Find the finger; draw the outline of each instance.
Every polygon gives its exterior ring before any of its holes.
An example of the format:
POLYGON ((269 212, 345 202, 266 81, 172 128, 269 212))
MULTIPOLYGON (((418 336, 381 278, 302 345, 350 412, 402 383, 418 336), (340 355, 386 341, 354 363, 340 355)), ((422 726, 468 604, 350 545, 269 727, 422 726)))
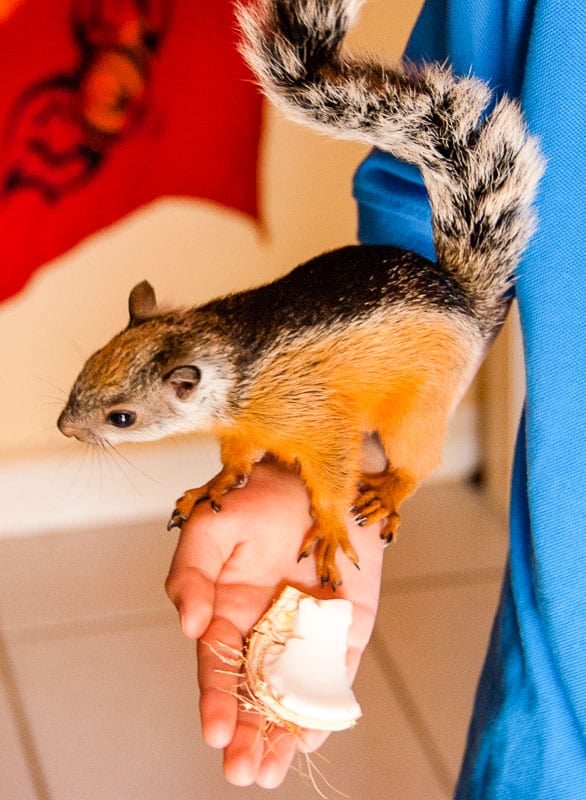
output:
POLYGON ((227 781, 239 786, 249 785, 255 782, 267 788, 277 787, 283 781, 296 750, 295 739, 280 728, 266 729, 266 721, 262 715, 244 710, 237 693, 241 685, 242 637, 230 621, 216 617, 200 640, 198 648, 198 669, 201 692, 200 699, 200 709, 203 737, 207 744, 213 747, 226 749, 224 762, 227 781))
POLYGON ((296 738, 291 734, 280 728, 274 728, 266 734, 264 756, 259 768, 256 783, 263 788, 270 789, 278 787, 284 780, 297 750, 296 738))
POLYGON ((330 735, 330 732, 313 730, 308 730, 302 732, 297 741, 297 749, 303 753, 310 753, 319 749, 330 735))
POLYGON ((203 737, 207 744, 215 748, 225 748, 231 741, 235 732, 239 711, 238 693, 241 681, 242 650, 243 640, 239 632, 228 620, 215 618, 198 643, 198 677, 200 688, 200 712, 203 737))
POLYGON ((184 634, 190 638, 198 638, 207 628, 212 617, 215 597, 215 584, 230 553, 222 549, 221 544, 225 544, 221 537, 208 536, 205 514, 197 514, 186 523, 181 533, 165 584, 167 594, 178 610, 184 634))
POLYGON ((176 607, 179 614, 181 627, 185 636, 192 639, 198 639, 209 625, 213 612, 215 589, 213 582, 205 575, 196 568, 172 565, 165 584, 167 595, 176 607))
POLYGON ((224 773, 227 781, 238 786, 248 786, 256 781, 261 766, 265 744, 264 737, 264 720, 258 713, 241 711, 238 716, 238 721, 232 738, 224 750, 224 773))

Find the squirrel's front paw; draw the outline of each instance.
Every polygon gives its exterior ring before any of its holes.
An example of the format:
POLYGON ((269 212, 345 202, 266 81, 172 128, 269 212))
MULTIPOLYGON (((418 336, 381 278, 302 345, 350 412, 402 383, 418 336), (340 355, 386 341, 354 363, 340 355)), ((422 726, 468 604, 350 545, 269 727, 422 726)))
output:
POLYGON ((197 504, 204 501, 209 501, 214 512, 220 512, 222 505, 222 499, 225 494, 233 489, 244 487, 248 481, 248 474, 231 470, 225 468, 202 487, 188 490, 178 499, 167 526, 168 531, 175 527, 181 528, 183 524, 188 518, 197 504))
POLYGON ((183 524, 189 517, 194 507, 200 500, 205 499, 205 494, 201 494, 203 487, 200 489, 191 489, 186 491, 177 501, 174 509, 167 525, 167 530, 171 530, 172 528, 176 527, 181 529, 183 524))

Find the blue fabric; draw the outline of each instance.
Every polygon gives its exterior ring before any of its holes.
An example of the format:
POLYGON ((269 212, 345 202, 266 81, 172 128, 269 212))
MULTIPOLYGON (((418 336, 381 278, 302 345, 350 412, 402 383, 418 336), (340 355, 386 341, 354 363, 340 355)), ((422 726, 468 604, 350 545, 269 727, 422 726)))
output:
MULTIPOLYGON (((527 378, 526 410, 520 427, 513 480, 510 519, 510 555, 502 596, 477 694, 467 748, 456 794, 458 800, 578 800, 586 797, 586 248, 583 228, 586 222, 586 4, 573 0, 427 0, 406 52, 411 59, 443 60, 447 58, 459 74, 473 73, 489 82, 497 93, 505 91, 520 98, 530 129, 539 136, 549 165, 538 198, 539 229, 519 267, 516 288, 523 332, 527 378)), ((355 194, 359 204, 359 236, 363 242, 399 244, 429 255, 432 246, 429 211, 418 173, 376 151, 361 165, 355 179, 355 194)))

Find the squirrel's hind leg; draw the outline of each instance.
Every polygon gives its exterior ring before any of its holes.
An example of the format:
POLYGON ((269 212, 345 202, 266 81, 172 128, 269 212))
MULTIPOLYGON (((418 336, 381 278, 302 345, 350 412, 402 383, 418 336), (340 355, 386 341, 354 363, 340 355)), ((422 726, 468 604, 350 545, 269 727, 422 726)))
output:
POLYGON ((401 522, 399 509, 404 500, 414 493, 418 486, 440 462, 452 402, 449 392, 441 399, 438 392, 431 392, 416 399, 407 413, 395 421, 389 413, 377 431, 389 462, 386 469, 376 474, 363 473, 358 483, 357 494, 352 509, 356 522, 362 526, 385 520, 379 536, 387 542, 392 541, 401 522))
POLYGON ((392 541, 400 524, 400 517, 398 510, 403 500, 415 490, 416 484, 407 472, 390 467, 380 474, 363 474, 358 486, 358 493, 351 511, 356 522, 363 527, 384 520, 380 534, 381 538, 387 542, 392 541))

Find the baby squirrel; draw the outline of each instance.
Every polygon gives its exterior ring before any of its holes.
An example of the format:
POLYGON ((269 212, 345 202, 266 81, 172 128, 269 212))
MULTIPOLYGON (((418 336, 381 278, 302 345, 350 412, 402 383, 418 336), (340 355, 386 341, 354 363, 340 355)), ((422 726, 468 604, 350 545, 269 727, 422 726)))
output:
POLYGON ((349 508, 362 526, 382 519, 381 537, 390 541, 399 525, 398 507, 439 462, 448 420, 505 317, 515 267, 533 229, 531 205, 542 168, 538 147, 528 134, 517 105, 505 97, 486 115, 490 94, 486 86, 475 79, 457 77, 438 65, 389 67, 340 53, 343 39, 360 5, 359 0, 263 0, 238 11, 244 38, 243 51, 267 96, 290 117, 339 136, 370 143, 420 167, 431 201, 437 263, 390 246, 348 246, 314 258, 275 282, 184 310, 160 311, 149 283, 138 284, 129 295, 130 325, 86 361, 57 424, 65 435, 98 445, 159 438, 180 431, 212 431, 220 440, 223 469, 203 487, 187 491, 179 501, 169 524, 180 526, 197 502, 206 498, 217 512, 227 491, 244 485, 253 467, 266 453, 298 469, 309 491, 313 521, 298 556, 315 555, 318 577, 335 588, 341 581, 335 558, 338 546, 356 564, 358 557, 349 539, 344 519, 349 508), (381 474, 361 474, 361 446, 365 433, 378 436, 389 464, 381 474))

